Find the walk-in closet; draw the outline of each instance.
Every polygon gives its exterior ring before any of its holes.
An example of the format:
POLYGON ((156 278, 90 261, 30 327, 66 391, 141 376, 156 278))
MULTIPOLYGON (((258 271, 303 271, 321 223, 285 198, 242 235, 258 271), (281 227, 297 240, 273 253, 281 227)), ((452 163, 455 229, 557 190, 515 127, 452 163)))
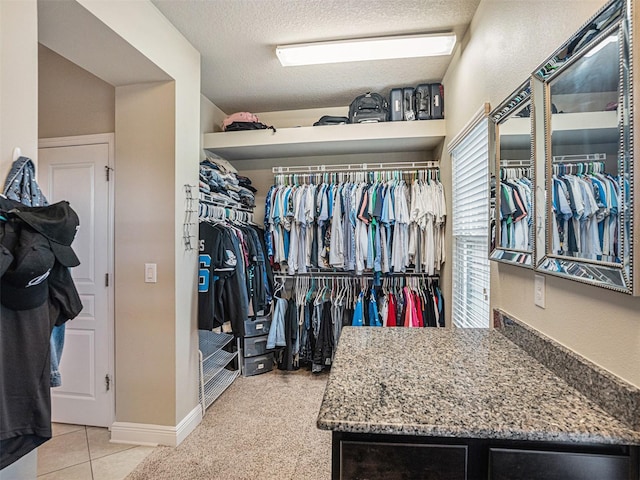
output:
POLYGON ((635 228, 640 222, 637 123, 638 0, 583 0, 568 2, 477 0, 320 1, 154 0, 0 1, 0 333, 0 480, 293 479, 561 479, 640 480, 640 265, 635 228))

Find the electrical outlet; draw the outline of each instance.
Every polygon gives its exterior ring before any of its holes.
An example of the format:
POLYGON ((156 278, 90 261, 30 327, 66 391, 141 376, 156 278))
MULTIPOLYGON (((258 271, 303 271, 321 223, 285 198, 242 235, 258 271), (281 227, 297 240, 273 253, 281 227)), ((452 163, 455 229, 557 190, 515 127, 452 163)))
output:
POLYGON ((534 290, 534 302, 538 307, 545 308, 545 277, 541 275, 535 275, 534 290))

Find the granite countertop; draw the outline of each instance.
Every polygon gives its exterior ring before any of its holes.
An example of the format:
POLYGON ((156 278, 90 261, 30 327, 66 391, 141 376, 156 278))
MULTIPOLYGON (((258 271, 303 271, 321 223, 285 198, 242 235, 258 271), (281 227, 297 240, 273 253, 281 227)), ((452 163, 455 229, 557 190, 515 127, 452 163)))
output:
POLYGON ((465 329, 344 327, 317 420, 320 429, 358 433, 394 434, 470 438, 487 438, 517 440, 583 442, 609 444, 640 444, 640 432, 613 417, 496 330, 480 329, 465 329))

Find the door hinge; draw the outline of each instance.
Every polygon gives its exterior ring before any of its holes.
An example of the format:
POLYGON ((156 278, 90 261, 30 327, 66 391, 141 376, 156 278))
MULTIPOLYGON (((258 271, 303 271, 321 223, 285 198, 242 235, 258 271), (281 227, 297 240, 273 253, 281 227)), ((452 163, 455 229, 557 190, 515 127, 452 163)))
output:
POLYGON ((114 170, 113 169, 113 168, 107 165, 108 166, 105 166, 106 181, 110 181, 110 171, 114 170))
POLYGON ((111 382, 111 378, 109 374, 106 374, 105 377, 106 391, 109 391, 110 389, 111 382))
POLYGON ((105 286, 108 287, 109 285, 109 275, 107 272, 105 275, 105 286))

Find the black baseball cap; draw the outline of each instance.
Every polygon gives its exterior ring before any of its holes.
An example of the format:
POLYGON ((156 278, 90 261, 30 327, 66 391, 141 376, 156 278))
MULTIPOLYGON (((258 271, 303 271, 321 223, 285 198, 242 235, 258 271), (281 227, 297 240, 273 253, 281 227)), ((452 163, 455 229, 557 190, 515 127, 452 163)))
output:
POLYGON ((61 201, 48 206, 36 207, 23 207, 14 209, 9 212, 19 218, 26 223, 36 231, 48 239, 50 247, 56 258, 63 266, 72 267, 78 266, 80 262, 71 246, 79 226, 79 218, 75 211, 72 209, 67 201, 61 201))
POLYGON ((48 284, 47 279, 56 259, 55 255, 50 248, 48 239, 28 227, 22 227, 19 240, 13 251, 13 263, 2 276, 0 291, 0 301, 4 306, 13 310, 29 310, 40 306, 46 302, 48 297, 48 284))

